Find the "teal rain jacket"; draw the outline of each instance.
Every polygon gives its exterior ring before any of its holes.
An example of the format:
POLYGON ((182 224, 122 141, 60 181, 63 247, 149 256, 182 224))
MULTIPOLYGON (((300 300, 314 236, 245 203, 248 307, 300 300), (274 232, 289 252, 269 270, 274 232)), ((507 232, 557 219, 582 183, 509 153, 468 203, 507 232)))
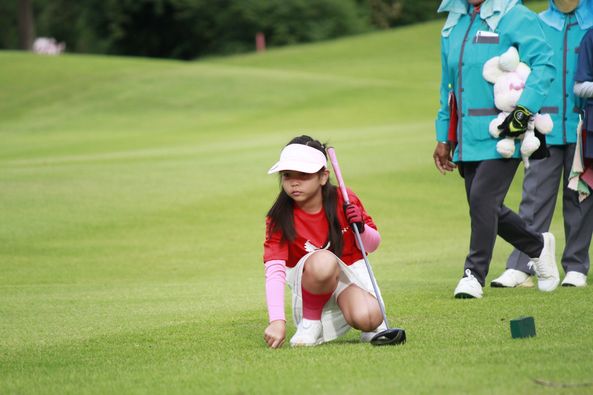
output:
MULTIPOLYGON (((496 150, 496 141, 489 133, 489 124, 499 111, 494 107, 493 86, 482 77, 482 69, 485 62, 491 58, 502 54, 512 45, 518 49, 522 61, 532 68, 519 103, 533 112, 539 111, 549 91, 555 72, 552 62, 552 49, 546 42, 537 15, 522 5, 510 5, 511 1, 486 0, 482 5, 480 13, 476 14, 466 1, 446 2, 455 4, 455 24, 451 26, 451 12, 444 28, 441 41, 442 57, 442 73, 440 91, 440 106, 435 124, 437 141, 447 141, 450 116, 448 102, 450 92, 455 94, 458 114, 457 133, 458 143, 454 153, 453 161, 478 161, 503 158, 496 150), (491 20, 493 7, 498 3, 502 4, 502 15, 494 28, 491 20), (466 12, 459 15, 459 2, 466 8, 466 12)), ((517 159, 520 155, 518 147, 514 152, 517 159)))
POLYGON ((539 112, 550 114, 554 123, 554 128, 550 134, 546 136, 546 140, 549 145, 562 145, 576 142, 576 131, 579 120, 579 114, 583 106, 582 100, 573 94, 574 74, 576 70, 580 43, 587 30, 593 26, 593 0, 581 0, 577 9, 572 14, 562 14, 555 6, 553 0, 549 0, 549 8, 539 15, 542 28, 545 34, 547 42, 551 45, 554 52, 552 61, 556 68, 556 75, 551 87, 550 92, 539 112))

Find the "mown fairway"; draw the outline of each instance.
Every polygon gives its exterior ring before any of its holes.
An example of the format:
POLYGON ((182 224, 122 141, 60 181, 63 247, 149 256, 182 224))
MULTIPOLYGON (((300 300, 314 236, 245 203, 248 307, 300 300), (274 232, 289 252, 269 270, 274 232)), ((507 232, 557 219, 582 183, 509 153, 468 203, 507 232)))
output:
MULTIPOLYGON (((467 247, 469 223, 462 182, 458 174, 441 177, 433 167, 434 122, 440 73, 438 39, 441 21, 321 44, 272 51, 267 54, 208 59, 194 63, 71 55, 53 58, 6 52, 0 53, 0 394, 207 393, 243 394, 276 393, 518 393, 522 394, 585 393, 593 392, 593 289, 560 289, 548 295, 532 290, 505 290, 486 288, 483 300, 453 300, 452 292, 462 272, 467 247), (311 349, 267 350, 261 337, 267 321, 263 283, 262 249, 264 216, 278 190, 277 178, 265 175, 284 143, 303 132, 335 145, 347 183, 358 193, 381 230, 383 245, 371 258, 384 295, 392 324, 406 328, 409 342, 402 347, 376 348, 359 343, 355 330, 339 341, 311 349), (522 315, 533 315, 538 337, 525 340, 512 340, 508 321, 522 315), (570 386, 563 388, 540 385, 535 380, 570 386)), ((499 239, 489 279, 501 273, 510 247, 499 239)), ((552 223, 560 254, 563 243, 561 216, 552 223)), ((518 206, 520 176, 506 201, 512 207, 518 206)), ((295 332, 290 320, 288 337, 295 332)))

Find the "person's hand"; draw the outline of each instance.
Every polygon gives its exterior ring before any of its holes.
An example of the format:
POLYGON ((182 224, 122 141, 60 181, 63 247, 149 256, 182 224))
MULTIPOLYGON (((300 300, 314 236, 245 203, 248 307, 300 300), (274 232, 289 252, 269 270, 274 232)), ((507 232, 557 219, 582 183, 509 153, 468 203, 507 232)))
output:
POLYGON ((514 138, 519 136, 525 133, 528 127, 529 122, 531 118, 532 114, 528 109, 522 106, 518 105, 505 119, 497 128, 501 131, 500 136, 502 138, 510 137, 514 138))
POLYGON ((270 323, 264 332, 264 338, 268 346, 273 349, 280 348, 283 344, 285 340, 286 332, 286 324, 284 320, 275 320, 270 323))
POLYGON ((435 165, 441 174, 445 175, 447 171, 451 172, 456 168, 456 164, 452 162, 452 157, 451 148, 448 143, 438 142, 433 154, 433 158, 435 162, 435 165))
POLYGON ((360 234, 364 232, 364 226, 362 210, 361 208, 351 203, 344 206, 344 210, 348 223, 352 226, 356 226, 360 234))

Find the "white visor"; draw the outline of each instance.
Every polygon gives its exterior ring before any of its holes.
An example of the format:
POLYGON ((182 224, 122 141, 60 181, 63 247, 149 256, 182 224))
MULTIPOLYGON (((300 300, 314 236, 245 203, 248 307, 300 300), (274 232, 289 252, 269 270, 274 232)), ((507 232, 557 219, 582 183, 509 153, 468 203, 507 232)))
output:
POLYGON ((315 173, 317 172, 327 165, 326 157, 321 151, 315 148, 301 144, 289 144, 281 151, 280 160, 269 169, 268 174, 271 174, 286 170, 290 170, 305 173, 315 173))

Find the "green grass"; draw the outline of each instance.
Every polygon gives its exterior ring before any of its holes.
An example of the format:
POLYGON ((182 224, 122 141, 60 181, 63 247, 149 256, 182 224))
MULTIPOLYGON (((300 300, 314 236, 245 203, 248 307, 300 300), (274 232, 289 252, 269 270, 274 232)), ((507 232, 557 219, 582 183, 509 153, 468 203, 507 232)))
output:
MULTIPOLYGON (((442 177, 434 170, 431 157, 434 146, 433 120, 438 103, 439 55, 437 39, 441 21, 386 32, 272 51, 266 54, 216 58, 194 63, 86 56, 41 57, 12 52, 0 52, 0 364, 0 393, 102 393, 379 393, 591 393, 592 387, 553 388, 535 384, 534 379, 569 384, 593 383, 592 289, 559 289, 550 295, 533 290, 485 289, 484 300, 453 300, 452 291, 461 274, 467 247, 469 223, 462 182, 456 174, 442 177), (358 342, 354 330, 338 341, 312 349, 267 350, 262 339, 267 317, 264 295, 262 261, 263 219, 278 190, 277 178, 265 175, 284 144, 297 133, 309 133, 336 146, 347 183, 359 194, 380 228, 384 243, 371 259, 383 291, 391 322, 407 329, 408 343, 402 347, 376 348, 358 342), (513 341, 508 320, 523 315, 535 316, 537 337, 513 341)), ((499 239, 489 278, 501 272, 510 247, 499 239)), ((519 176, 506 201, 515 208, 520 197, 519 176)), ((551 226, 562 249, 562 223, 559 215, 551 226)), ((295 332, 290 320, 288 337, 295 332)))

